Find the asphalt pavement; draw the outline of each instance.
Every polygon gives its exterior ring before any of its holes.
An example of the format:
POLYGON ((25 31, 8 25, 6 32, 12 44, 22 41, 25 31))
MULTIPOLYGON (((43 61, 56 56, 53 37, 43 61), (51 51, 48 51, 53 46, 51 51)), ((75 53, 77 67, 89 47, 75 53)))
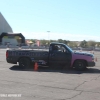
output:
POLYGON ((0 49, 0 100, 100 100, 100 60, 100 52, 94 52, 94 54, 97 59, 96 66, 91 68, 89 68, 85 71, 75 71, 74 69, 58 70, 51 70, 47 68, 42 68, 38 70, 40 71, 26 70, 22 70, 16 65, 10 64, 6 62, 6 56, 5 58, 6 50, 4 49, 0 49))

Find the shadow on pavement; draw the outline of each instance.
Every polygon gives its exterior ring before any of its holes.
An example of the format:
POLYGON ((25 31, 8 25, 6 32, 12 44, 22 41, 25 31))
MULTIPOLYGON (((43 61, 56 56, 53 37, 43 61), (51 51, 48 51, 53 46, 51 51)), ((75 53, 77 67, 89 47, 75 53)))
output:
MULTIPOLYGON (((88 68, 84 71, 77 71, 73 68, 74 69, 52 69, 48 67, 39 67, 37 72, 57 72, 67 74, 81 74, 85 73, 90 74, 99 74, 100 72, 100 70, 95 68, 88 68)), ((19 65, 15 65, 11 67, 8 69, 15 71, 34 71, 34 69, 33 68, 29 69, 23 69, 18 66, 19 65)), ((35 72, 36 72, 36 71, 35 70, 35 72)))

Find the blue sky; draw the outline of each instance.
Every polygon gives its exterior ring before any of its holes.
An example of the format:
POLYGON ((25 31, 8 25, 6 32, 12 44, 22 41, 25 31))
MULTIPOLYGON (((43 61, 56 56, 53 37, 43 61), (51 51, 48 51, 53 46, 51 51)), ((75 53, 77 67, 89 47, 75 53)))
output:
POLYGON ((100 41, 100 0, 4 0, 0 0, 0 8, 1 12, 8 22, 12 27, 14 32, 21 32, 26 36, 24 37, 29 38, 48 39, 56 39, 60 38, 68 40, 91 40, 100 41), (50 31, 49 36, 47 32, 47 31, 49 30, 50 31))

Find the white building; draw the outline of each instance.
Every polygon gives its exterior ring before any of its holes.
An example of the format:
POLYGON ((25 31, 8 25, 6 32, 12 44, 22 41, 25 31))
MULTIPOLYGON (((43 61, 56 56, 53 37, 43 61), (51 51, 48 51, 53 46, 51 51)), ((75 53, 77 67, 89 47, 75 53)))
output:
POLYGON ((9 24, 6 20, 1 13, 0 11, 0 34, 3 32, 13 32, 13 31, 10 25, 9 24))

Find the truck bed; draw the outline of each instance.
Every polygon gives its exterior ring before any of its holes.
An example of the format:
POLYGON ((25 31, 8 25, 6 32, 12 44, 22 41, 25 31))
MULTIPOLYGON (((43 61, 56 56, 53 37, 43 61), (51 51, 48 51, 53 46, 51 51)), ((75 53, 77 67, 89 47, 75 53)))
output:
POLYGON ((34 61, 35 60, 43 60, 47 62, 48 62, 49 51, 45 50, 46 51, 42 50, 44 51, 36 50, 7 50, 7 55, 8 53, 7 57, 8 56, 6 60, 7 60, 8 63, 12 63, 16 64, 19 60, 20 58, 25 57, 26 57, 34 61))

